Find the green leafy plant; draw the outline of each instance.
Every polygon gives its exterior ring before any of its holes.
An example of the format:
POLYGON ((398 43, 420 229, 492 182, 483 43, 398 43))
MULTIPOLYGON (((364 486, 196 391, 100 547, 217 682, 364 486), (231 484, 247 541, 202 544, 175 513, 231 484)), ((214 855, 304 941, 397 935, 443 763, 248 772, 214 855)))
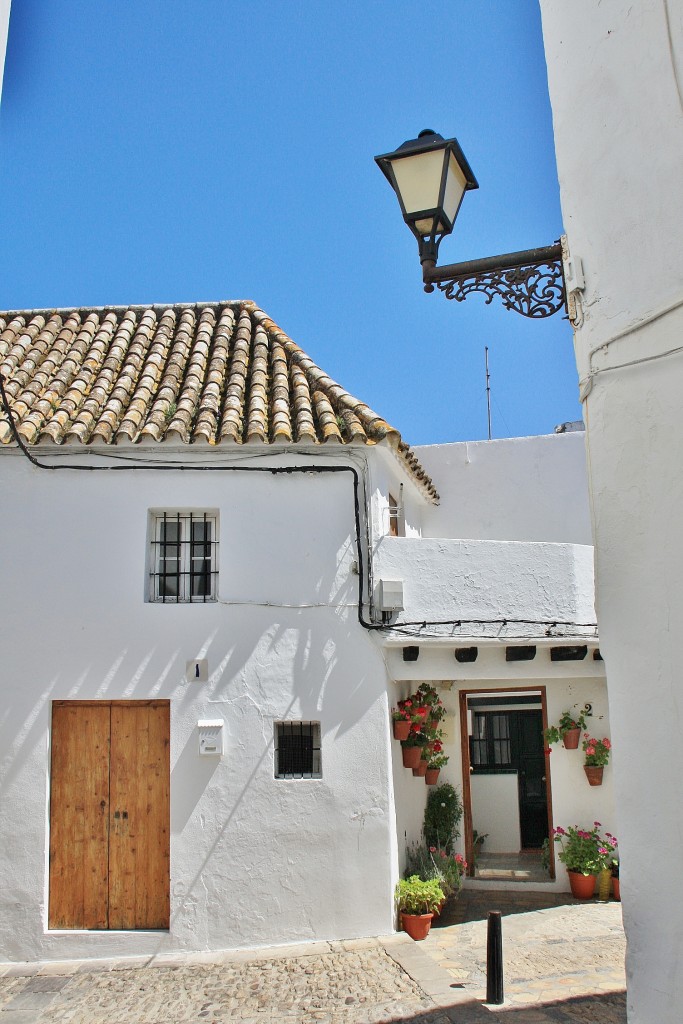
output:
POLYGON ((445 709, 436 689, 427 683, 422 683, 416 692, 415 696, 420 705, 425 706, 429 709, 429 717, 436 721, 441 721, 445 715, 445 709))
POLYGON ((423 834, 427 846, 445 850, 446 853, 452 853, 455 842, 460 835, 459 826, 463 812, 463 807, 458 791, 447 782, 435 787, 429 794, 423 818, 423 834))
POLYGON ((608 763, 611 752, 611 741, 606 737, 601 740, 590 737, 588 733, 584 733, 584 740, 582 744, 582 748, 585 754, 585 766, 604 766, 608 763))
POLYGON ((576 729, 584 730, 586 727, 586 717, 590 714, 583 710, 577 713, 567 710, 562 712, 559 722, 556 726, 549 726, 543 733, 544 740, 549 744, 559 743, 566 732, 576 729))
POLYGON ((436 879, 425 881, 421 880, 417 875, 413 875, 406 879, 399 880, 395 894, 400 912, 410 915, 419 915, 436 912, 445 899, 444 892, 436 879))
POLYGON ((427 757, 429 769, 440 769, 448 763, 449 759, 448 755, 438 752, 435 747, 434 752, 427 757))
POLYGON ((462 878, 466 872, 467 864, 461 854, 452 855, 441 849, 434 847, 427 848, 424 844, 416 843, 409 846, 406 851, 406 877, 417 876, 424 881, 436 880, 444 893, 445 897, 453 896, 459 892, 462 886, 462 878))
POLYGON ((573 871, 586 875, 599 873, 603 868, 612 867, 617 839, 607 831, 603 837, 598 831, 602 824, 596 821, 590 830, 582 829, 575 825, 566 830, 560 827, 554 829, 553 840, 561 846, 559 857, 569 871, 573 871))

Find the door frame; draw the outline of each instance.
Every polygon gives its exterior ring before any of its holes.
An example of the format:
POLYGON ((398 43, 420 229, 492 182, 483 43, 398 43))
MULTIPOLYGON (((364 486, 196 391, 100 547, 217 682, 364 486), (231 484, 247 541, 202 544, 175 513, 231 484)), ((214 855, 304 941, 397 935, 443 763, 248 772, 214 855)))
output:
MULTIPOLYGON (((462 775, 463 812, 465 847, 465 858, 468 864, 467 877, 474 877, 472 801, 470 777, 472 770, 470 755, 467 700, 469 696, 477 694, 512 693, 539 693, 540 697, 543 731, 548 728, 546 685, 534 685, 528 684, 524 686, 491 686, 465 687, 459 690, 459 705, 462 775)), ((548 828, 548 835, 552 840, 553 831, 552 788, 549 749, 544 747, 548 828)), ((554 848, 554 843, 549 841, 549 879, 554 880, 556 876, 554 848)))
MULTIPOLYGON (((170 871, 170 782, 171 772, 170 749, 171 731, 170 727, 171 699, 155 697, 139 699, 55 699, 50 702, 50 724, 48 733, 47 772, 47 818, 46 825, 44 927, 46 932, 71 933, 72 929, 50 928, 50 895, 51 867, 52 791, 53 730, 52 725, 53 709, 60 706, 77 707, 145 707, 164 706, 168 708, 169 724, 169 753, 168 775, 169 797, 169 848, 168 879, 169 895, 171 882, 170 871)), ((144 931, 169 932, 170 922, 168 927, 157 929, 128 929, 92 928, 86 929, 89 934, 109 935, 115 933, 144 931)))

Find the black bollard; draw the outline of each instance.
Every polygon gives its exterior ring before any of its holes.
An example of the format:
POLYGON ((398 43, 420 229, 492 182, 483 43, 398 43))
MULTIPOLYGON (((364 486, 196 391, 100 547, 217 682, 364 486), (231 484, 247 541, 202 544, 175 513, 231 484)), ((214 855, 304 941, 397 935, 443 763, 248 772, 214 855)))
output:
POLYGON ((489 911, 488 916, 487 945, 487 988, 486 1003, 496 1005, 502 1004, 504 1000, 502 934, 501 911, 489 911))

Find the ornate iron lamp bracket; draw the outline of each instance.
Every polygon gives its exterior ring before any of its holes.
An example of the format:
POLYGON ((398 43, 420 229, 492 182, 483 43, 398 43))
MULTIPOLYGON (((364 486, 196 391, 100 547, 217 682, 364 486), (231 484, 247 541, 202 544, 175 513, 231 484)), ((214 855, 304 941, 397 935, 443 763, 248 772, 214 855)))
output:
POLYGON ((446 298, 461 301, 474 292, 485 294, 488 305, 496 295, 502 300, 504 307, 532 319, 546 318, 560 311, 566 311, 566 292, 562 260, 562 248, 559 242, 550 246, 455 264, 438 267, 430 260, 423 261, 423 276, 426 291, 432 292, 435 286, 445 294, 446 298))

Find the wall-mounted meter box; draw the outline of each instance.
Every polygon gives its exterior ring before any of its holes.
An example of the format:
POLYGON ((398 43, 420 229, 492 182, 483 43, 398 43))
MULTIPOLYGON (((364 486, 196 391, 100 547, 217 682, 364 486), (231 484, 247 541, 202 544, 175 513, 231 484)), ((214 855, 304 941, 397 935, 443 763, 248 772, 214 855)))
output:
POLYGON ((199 720, 197 723, 199 738, 199 756, 222 756, 224 752, 224 721, 220 719, 214 720, 199 720))
POLYGON ((403 594, 403 580, 398 580, 380 579, 378 586, 378 602, 380 611, 400 611, 404 609, 403 594))

